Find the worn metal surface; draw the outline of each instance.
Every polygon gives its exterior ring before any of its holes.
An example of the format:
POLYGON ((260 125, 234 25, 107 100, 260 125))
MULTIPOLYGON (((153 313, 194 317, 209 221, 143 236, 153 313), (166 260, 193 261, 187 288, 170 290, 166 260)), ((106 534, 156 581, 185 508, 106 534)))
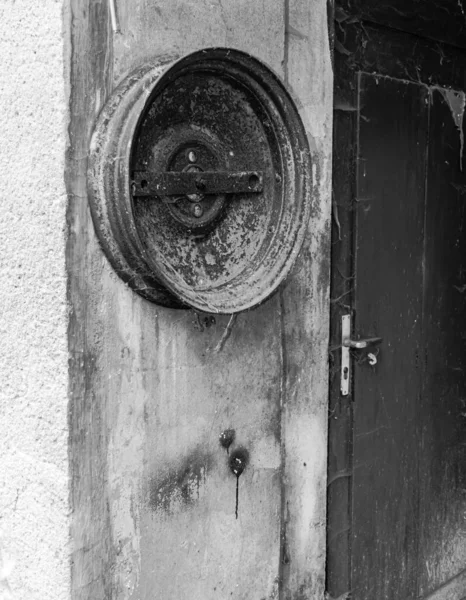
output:
POLYGON ((91 144, 89 190, 95 225, 103 246, 116 269, 134 289, 153 301, 170 305, 170 294, 185 304, 207 312, 230 313, 248 309, 262 302, 273 293, 289 272, 301 247, 312 208, 312 163, 307 137, 298 111, 282 83, 267 67, 247 54, 227 49, 211 49, 195 53, 167 66, 155 62, 132 73, 116 90, 98 120, 91 144), (148 172, 162 173, 184 171, 177 184, 172 174, 159 179, 136 179, 154 192, 196 194, 192 208, 189 198, 168 208, 160 203, 141 201, 140 188, 136 185, 136 194, 131 194, 132 173, 148 172), (214 184, 214 177, 195 175, 204 171, 251 172, 248 176, 246 190, 241 175, 231 176, 229 182, 214 184), (220 192, 217 198, 200 198, 200 186, 220 192), (235 200, 227 203, 223 196, 230 191, 235 191, 235 200), (198 157, 193 164, 188 157, 189 152, 198 157))
MULTIPOLYGON (((208 148, 195 146, 191 143, 188 148, 180 147, 174 156, 181 162, 182 171, 151 172, 147 171, 135 172, 131 186, 133 199, 139 197, 162 200, 167 206, 167 210, 176 221, 187 229, 187 233, 195 235, 198 241, 200 233, 206 236, 222 217, 226 201, 238 201, 238 194, 247 194, 247 200, 255 199, 253 195, 263 191, 263 173, 255 171, 238 172, 218 171, 206 171, 204 161, 213 154, 208 148)), ((174 162, 172 156, 170 163, 174 162)), ((280 177, 277 173, 276 178, 280 177)))
MULTIPOLYGON (((263 188, 263 173, 255 171, 228 172, 222 171, 205 171, 200 168, 195 171, 177 171, 160 173, 144 172, 135 173, 133 181, 135 186, 132 193, 133 197, 141 196, 145 197, 152 196, 201 194, 216 194, 225 193, 232 194, 261 192, 263 188)), ((191 166, 195 168, 196 164, 191 166)))

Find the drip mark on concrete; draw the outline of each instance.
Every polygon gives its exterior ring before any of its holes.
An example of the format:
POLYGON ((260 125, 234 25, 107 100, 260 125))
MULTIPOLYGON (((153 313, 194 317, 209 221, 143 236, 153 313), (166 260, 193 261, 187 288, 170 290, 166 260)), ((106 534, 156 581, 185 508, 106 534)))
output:
POLYGON ((233 451, 230 457, 229 464, 230 462, 230 469, 236 477, 236 493, 235 516, 238 520, 239 502, 239 478, 243 472, 247 465, 249 460, 249 455, 248 451, 244 448, 238 448, 233 451))

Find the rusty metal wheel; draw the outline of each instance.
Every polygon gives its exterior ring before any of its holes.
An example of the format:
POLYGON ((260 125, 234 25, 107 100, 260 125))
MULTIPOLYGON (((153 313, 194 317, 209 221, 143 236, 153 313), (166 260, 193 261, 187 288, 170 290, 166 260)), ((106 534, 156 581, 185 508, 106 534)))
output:
POLYGON ((89 171, 89 192, 94 223, 104 250, 116 271, 133 289, 151 301, 172 307, 189 306, 207 312, 232 313, 246 310, 262 302, 273 293, 288 274, 301 247, 311 214, 311 158, 305 130, 293 101, 281 82, 267 67, 247 54, 234 50, 214 48, 193 53, 175 62, 157 61, 134 72, 118 87, 99 117, 91 144, 89 171))

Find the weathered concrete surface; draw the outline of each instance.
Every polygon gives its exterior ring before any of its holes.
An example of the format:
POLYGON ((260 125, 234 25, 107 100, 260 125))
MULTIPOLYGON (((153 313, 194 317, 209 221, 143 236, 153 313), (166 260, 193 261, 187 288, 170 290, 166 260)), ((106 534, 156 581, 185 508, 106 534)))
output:
POLYGON ((1 216, 0 221, 0 520, 0 598, 20 600, 56 600, 69 598, 67 420, 67 320, 65 262, 65 207, 64 164, 66 141, 66 100, 64 68, 62 1, 2 0, 0 4, 0 128, 1 132, 0 161, 1 216))
POLYGON ((110 598, 121 600, 199 598, 215 600, 220 597, 300 600, 324 597, 328 364, 328 337, 332 114, 332 78, 326 0, 269 1, 257 0, 118 0, 119 32, 111 32, 107 1, 99 0, 73 0, 71 16, 72 73, 69 172, 70 197, 68 258, 70 269, 71 437, 72 489, 73 599, 110 598), (228 318, 221 316, 204 325, 207 316, 150 305, 128 289, 115 275, 99 247, 87 208, 86 161, 93 123, 101 107, 128 70, 159 54, 186 54, 200 48, 219 45, 247 51, 277 71, 297 101, 312 144, 314 207, 305 246, 282 291, 257 309, 240 315, 220 353, 214 350, 227 329, 228 318), (251 462, 240 479, 238 520, 235 514, 235 476, 228 471, 227 456, 218 439, 226 428, 235 430, 237 443, 248 450, 251 462))

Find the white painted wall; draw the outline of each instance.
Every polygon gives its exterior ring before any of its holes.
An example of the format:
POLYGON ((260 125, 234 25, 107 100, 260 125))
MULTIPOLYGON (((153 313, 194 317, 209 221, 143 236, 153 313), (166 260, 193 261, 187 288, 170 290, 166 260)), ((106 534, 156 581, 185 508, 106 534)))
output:
POLYGON ((66 200, 64 178, 64 165, 67 125, 67 101, 65 92, 62 0, 0 0, 0 189, 1 201, 0 224, 0 600, 55 600, 69 598, 69 533, 67 442, 67 319, 65 257, 66 200))

